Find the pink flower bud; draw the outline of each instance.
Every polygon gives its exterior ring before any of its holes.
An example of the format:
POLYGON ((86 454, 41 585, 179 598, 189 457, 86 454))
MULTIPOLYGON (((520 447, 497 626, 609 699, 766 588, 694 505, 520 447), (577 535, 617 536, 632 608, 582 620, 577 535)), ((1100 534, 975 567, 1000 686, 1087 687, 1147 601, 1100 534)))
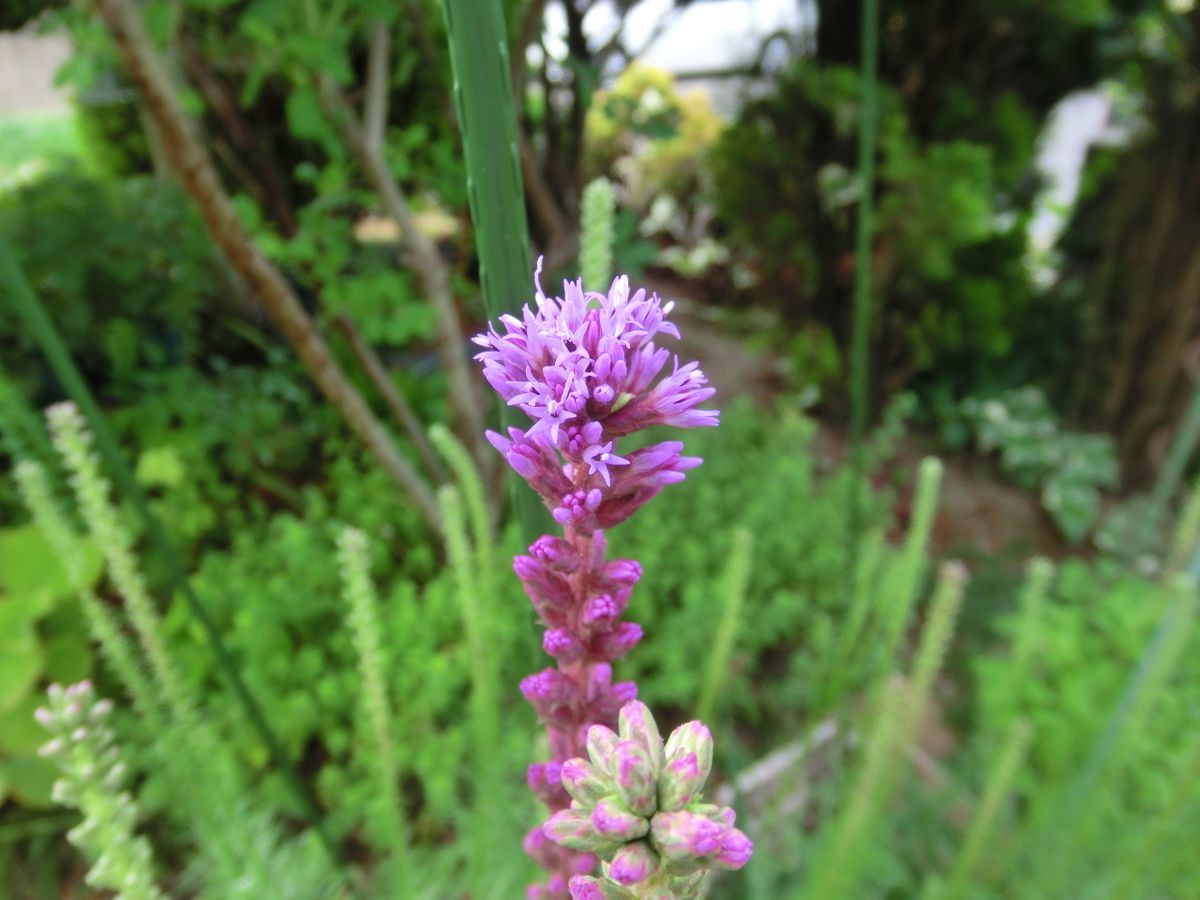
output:
POLYGON ((676 811, 688 805, 702 790, 711 770, 712 760, 712 736, 708 728, 699 721, 691 721, 676 728, 668 738, 665 750, 666 761, 659 782, 659 809, 666 811, 676 811))
POLYGON ((610 864, 608 874, 611 879, 622 885, 630 885, 639 883, 649 878, 658 870, 660 863, 658 856, 644 840, 626 844, 616 853, 610 864))
POLYGON ((730 828, 723 840, 720 851, 714 859, 714 863, 719 867, 734 870, 742 868, 750 859, 753 851, 753 843, 746 835, 737 829, 730 828))
POLYGON ((651 826, 654 842, 666 859, 674 861, 710 856, 719 852, 729 828, 706 817, 684 810, 674 812, 659 812, 652 819, 651 826))
POLYGON ((590 808, 602 798, 612 792, 613 788, 602 771, 581 758, 572 758, 562 764, 560 777, 562 786, 579 804, 586 808, 590 808))
POLYGON ((624 843, 641 837, 648 833, 650 824, 647 819, 626 809, 613 797, 603 799, 597 803, 591 814, 592 825, 598 834, 615 842, 624 843))
POLYGON ((587 812, 577 809, 564 809, 554 814, 542 827, 546 836, 555 843, 571 849, 590 852, 599 849, 608 842, 598 834, 592 824, 590 816, 587 812))

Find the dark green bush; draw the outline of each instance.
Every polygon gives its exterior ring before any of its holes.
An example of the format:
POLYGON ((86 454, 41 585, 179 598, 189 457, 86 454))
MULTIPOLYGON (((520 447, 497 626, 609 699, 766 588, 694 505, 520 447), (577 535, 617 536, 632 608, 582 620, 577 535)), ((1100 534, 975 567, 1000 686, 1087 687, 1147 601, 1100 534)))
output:
MULTIPOLYGON (((112 184, 89 177, 73 168, 61 168, 0 197, 0 234, 12 243, 26 273, 86 377, 106 395, 126 394, 143 374, 195 358, 201 310, 221 294, 218 269, 210 242, 179 188, 147 177, 112 184)), ((43 398, 50 377, 11 304, 0 305, 0 351, 10 372, 25 379, 32 396, 43 398)))

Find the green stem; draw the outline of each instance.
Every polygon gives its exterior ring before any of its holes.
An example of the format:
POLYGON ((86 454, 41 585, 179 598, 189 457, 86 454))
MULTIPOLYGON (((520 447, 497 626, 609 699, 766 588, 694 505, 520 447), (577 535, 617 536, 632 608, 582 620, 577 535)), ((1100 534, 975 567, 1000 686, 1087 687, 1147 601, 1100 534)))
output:
POLYGON ((861 55, 858 180, 859 186, 853 314, 851 346, 851 451, 852 471, 850 533, 850 572, 856 562, 861 512, 861 487, 864 465, 864 440, 868 411, 868 347, 871 319, 871 241, 873 229, 873 200, 877 115, 878 0, 862 0, 862 46, 861 55))
MULTIPOLYGON (((468 175, 468 194, 480 264, 480 278, 486 311, 491 320, 520 307, 520 299, 531 295, 530 251, 518 147, 516 119, 503 10, 499 0, 443 0, 454 80, 454 97, 461 130, 468 175)), ((513 505, 526 538, 530 541, 551 529, 548 515, 515 472, 510 477, 513 505)), ((519 425, 520 413, 505 407, 501 414, 506 425, 519 425)))

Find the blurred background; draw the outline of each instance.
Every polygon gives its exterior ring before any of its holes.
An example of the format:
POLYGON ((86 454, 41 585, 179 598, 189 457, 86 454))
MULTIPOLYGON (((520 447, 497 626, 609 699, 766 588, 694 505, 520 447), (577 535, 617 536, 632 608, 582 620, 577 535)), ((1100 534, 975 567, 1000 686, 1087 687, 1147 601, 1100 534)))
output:
POLYGON ((722 427, 685 438, 706 463, 609 536, 646 569, 630 610, 648 636, 619 668, 668 727, 702 713, 716 733, 718 788, 758 847, 746 871, 712 881, 709 897, 1200 898, 1200 639, 1194 635, 1200 506, 1192 495, 1200 414, 1200 10, 1189 0, 893 0, 865 24, 861 0, 502 0, 516 131, 498 139, 507 168, 471 172, 475 185, 520 171, 531 256, 510 259, 525 281, 484 301, 468 167, 454 96, 453 33, 440 0, 5 0, 0 11, 0 234, 15 262, 0 273, 0 897, 101 897, 64 835, 80 818, 51 801, 54 766, 35 752, 47 736, 31 719, 49 683, 90 679, 118 705, 113 718, 161 885, 174 897, 518 897, 534 873, 518 842, 540 813, 523 788, 524 763, 544 752, 517 681, 541 666, 539 630, 506 561, 536 533, 479 432, 501 417, 469 357, 468 337, 532 298, 532 259, 544 254, 546 290, 580 274, 584 187, 600 178, 612 185, 611 269, 677 303, 681 358, 698 359, 716 389, 722 427), (70 393, 24 307, 25 284, 71 355, 134 477, 114 495, 168 657, 195 715, 148 716, 98 647, 94 603, 130 642, 142 631, 119 618, 131 590, 101 564, 107 537, 71 497, 80 477, 47 435, 40 412, 70 393), (380 744, 364 695, 364 651, 348 621, 335 538, 347 524, 365 531, 393 742, 380 744), (188 766, 168 763, 195 724, 211 737, 226 779, 210 798, 179 797, 188 766), (9 473, 34 461, 79 542, 66 556, 9 473), (437 533, 447 483, 487 504, 461 557, 437 533), (155 58, 168 110, 129 69, 131 51, 155 58), (163 544, 169 544, 214 627, 199 622, 163 544), (461 606, 468 594, 483 606, 484 642, 473 640, 461 606), (262 709, 264 726, 223 676, 232 665, 262 709), (872 167, 859 158, 865 111, 876 110, 872 167), (877 43, 877 74, 864 76, 864 24, 877 43), (494 700, 497 722, 478 722, 478 697, 494 700), (123 10, 145 25, 141 36, 114 25, 123 10), (236 838, 214 839, 227 816, 243 822, 236 838), (385 423, 373 444, 353 416, 385 423))

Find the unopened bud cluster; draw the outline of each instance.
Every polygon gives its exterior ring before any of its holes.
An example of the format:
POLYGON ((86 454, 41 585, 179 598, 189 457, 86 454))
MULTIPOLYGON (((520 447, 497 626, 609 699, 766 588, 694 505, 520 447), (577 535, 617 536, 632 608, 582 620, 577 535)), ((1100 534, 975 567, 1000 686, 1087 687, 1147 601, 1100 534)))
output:
POLYGON ((58 766, 63 776, 54 784, 53 797, 57 803, 78 809, 83 815, 83 821, 67 833, 68 840, 94 862, 86 880, 91 886, 115 891, 119 900, 156 900, 162 896, 152 877, 151 849, 145 839, 134 834, 139 810, 130 795, 121 789, 127 772, 106 720, 113 709, 109 700, 97 700, 91 684, 86 681, 66 688, 52 684, 48 691, 49 707, 36 710, 37 720, 54 736, 39 752, 58 766))
POLYGON ((664 744, 649 708, 635 700, 621 708, 618 734, 603 725, 593 725, 587 733, 587 759, 573 758, 562 765, 561 783, 573 799, 569 807, 554 814, 542 828, 546 838, 562 847, 593 854, 605 862, 604 878, 577 876, 569 882, 574 900, 600 900, 604 898, 696 898, 705 873, 712 868, 739 869, 751 858, 752 842, 734 826, 734 810, 704 803, 699 799, 712 765, 712 738, 708 728, 696 720, 677 727, 664 744))

